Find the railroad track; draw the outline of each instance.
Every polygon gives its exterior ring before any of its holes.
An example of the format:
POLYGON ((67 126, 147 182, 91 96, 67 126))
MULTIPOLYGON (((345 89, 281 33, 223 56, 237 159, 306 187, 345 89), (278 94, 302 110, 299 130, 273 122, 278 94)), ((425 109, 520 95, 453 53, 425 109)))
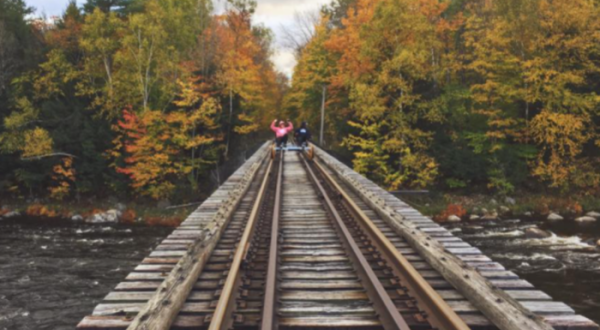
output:
MULTIPOLYGON (((437 272, 381 215, 344 181, 337 177, 331 167, 319 161, 310 161, 302 153, 280 152, 270 159, 260 160, 243 193, 236 178, 224 192, 215 196, 215 203, 204 203, 206 216, 202 215, 202 208, 169 237, 95 309, 93 316, 87 317, 77 326, 81 329, 321 329, 366 329, 439 330, 494 329, 498 328, 437 272), (217 223, 212 215, 220 202, 230 195, 237 190, 239 200, 226 218, 221 207, 216 214, 224 219, 217 223), (207 236, 198 240, 198 235, 208 232, 207 236), (187 286, 190 290, 180 290, 180 286, 187 286)), ((512 277, 511 273, 485 263, 477 264, 483 258, 455 237, 441 235, 434 239, 440 241, 447 252, 454 252, 489 279, 512 277)), ((434 245, 432 235, 425 238, 434 245)), ((513 292, 518 298, 524 293, 513 292)), ((492 284, 502 286, 502 280, 492 284)))

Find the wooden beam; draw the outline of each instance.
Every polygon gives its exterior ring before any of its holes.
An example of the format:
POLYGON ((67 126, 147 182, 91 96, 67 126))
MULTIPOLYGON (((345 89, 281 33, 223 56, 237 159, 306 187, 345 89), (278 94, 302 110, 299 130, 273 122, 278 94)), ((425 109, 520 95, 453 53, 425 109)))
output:
POLYGON ((403 217, 386 204, 384 200, 366 188, 352 176, 353 172, 343 168, 334 161, 332 157, 317 148, 317 156, 349 187, 400 235, 436 270, 501 330, 553 330, 552 326, 545 322, 542 317, 533 313, 502 290, 492 284, 475 269, 468 265, 446 249, 438 242, 409 221, 405 221, 403 217))
POLYGON ((267 154, 267 142, 258 152, 257 161, 251 165, 231 193, 228 199, 222 203, 211 222, 204 228, 202 233, 198 236, 184 255, 162 283, 148 302, 131 323, 127 330, 150 330, 169 329, 177 317, 204 266, 218 242, 225 228, 253 181, 267 154))

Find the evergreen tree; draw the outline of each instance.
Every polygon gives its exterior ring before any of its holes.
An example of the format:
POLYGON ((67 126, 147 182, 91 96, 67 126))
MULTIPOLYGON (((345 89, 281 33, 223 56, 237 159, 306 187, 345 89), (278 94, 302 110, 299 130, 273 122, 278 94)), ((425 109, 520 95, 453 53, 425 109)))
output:
POLYGON ((92 13, 97 8, 101 10, 106 13, 113 11, 115 11, 123 14, 129 12, 133 9, 137 9, 141 6, 140 1, 136 0, 88 0, 83 6, 83 10, 87 13, 92 13))

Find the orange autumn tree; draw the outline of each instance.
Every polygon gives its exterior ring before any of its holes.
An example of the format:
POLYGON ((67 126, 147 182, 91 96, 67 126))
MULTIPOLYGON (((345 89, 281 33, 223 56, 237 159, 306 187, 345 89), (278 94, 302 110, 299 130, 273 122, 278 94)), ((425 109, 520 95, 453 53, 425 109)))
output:
POLYGON ((73 168, 73 158, 67 157, 62 159, 62 163, 55 165, 53 169, 54 173, 52 178, 56 185, 52 186, 48 188, 51 197, 58 200, 62 200, 69 195, 71 189, 71 185, 75 182, 75 176, 76 172, 73 168))
POLYGON ((255 1, 228 1, 231 6, 223 15, 214 18, 212 26, 206 31, 205 35, 213 35, 209 39, 217 41, 216 54, 214 58, 216 70, 216 82, 221 90, 222 99, 227 101, 226 140, 224 154, 227 158, 230 148, 230 144, 233 132, 243 135, 255 132, 261 127, 266 126, 268 120, 274 113, 279 98, 277 84, 277 76, 270 61, 272 36, 270 30, 259 26, 253 26, 251 21, 256 5, 255 1))
MULTIPOLYGON (((137 114, 131 110, 124 110, 122 118, 115 129, 121 134, 114 142, 115 146, 112 156, 118 158, 123 158, 124 165, 116 166, 117 172, 125 174, 131 179, 130 185, 138 194, 156 199, 168 198, 175 190, 177 180, 184 178, 200 168, 204 160, 189 156, 190 151, 195 152, 199 148, 209 147, 219 138, 214 132, 216 127, 214 118, 220 113, 220 106, 214 98, 206 98, 195 108, 190 111, 178 110, 166 114, 160 111, 150 110, 137 114)), ((180 106, 187 102, 196 103, 198 99, 183 95, 180 106)))

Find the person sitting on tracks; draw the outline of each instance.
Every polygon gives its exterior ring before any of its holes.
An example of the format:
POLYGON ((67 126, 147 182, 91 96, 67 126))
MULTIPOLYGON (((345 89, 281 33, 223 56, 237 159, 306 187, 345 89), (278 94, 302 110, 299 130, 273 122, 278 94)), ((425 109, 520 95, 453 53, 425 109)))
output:
POLYGON ((307 146, 311 136, 310 132, 307 127, 307 123, 306 121, 302 122, 302 123, 300 128, 296 130, 295 135, 295 139, 298 146, 303 147, 307 146))
POLYGON ((271 126, 271 130, 275 131, 276 137, 276 143, 279 148, 283 145, 284 149, 285 148, 287 144, 288 138, 287 134, 292 131, 293 131, 293 125, 288 119, 288 125, 286 128, 285 123, 283 120, 279 121, 279 126, 276 126, 277 119, 276 119, 272 122, 271 126))

